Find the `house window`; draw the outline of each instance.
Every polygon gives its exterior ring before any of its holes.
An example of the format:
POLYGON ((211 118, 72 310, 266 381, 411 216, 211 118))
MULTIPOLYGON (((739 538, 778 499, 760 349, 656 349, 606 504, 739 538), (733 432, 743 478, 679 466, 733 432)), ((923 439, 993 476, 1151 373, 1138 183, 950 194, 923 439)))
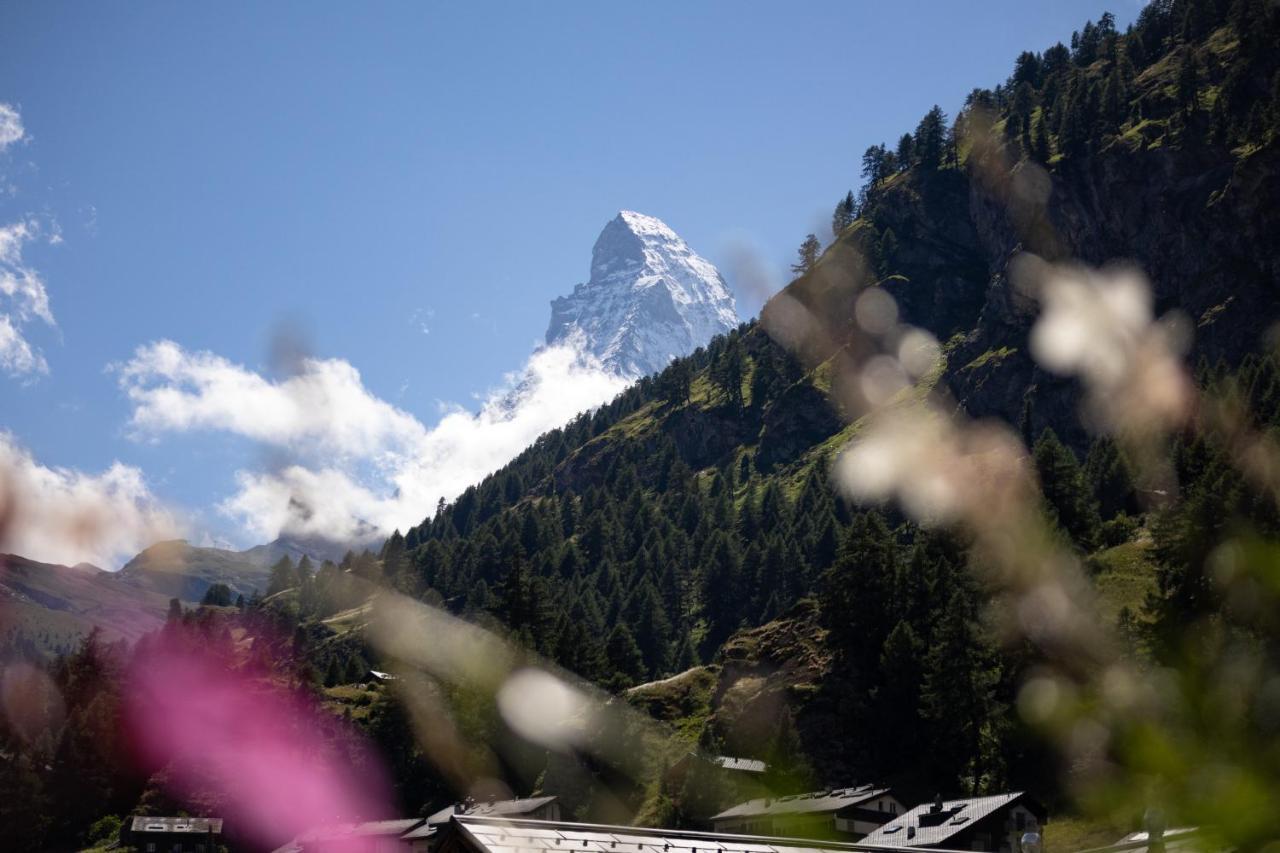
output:
POLYGON ((156 849, 155 843, 148 843, 146 846, 147 853, 155 853, 156 849))

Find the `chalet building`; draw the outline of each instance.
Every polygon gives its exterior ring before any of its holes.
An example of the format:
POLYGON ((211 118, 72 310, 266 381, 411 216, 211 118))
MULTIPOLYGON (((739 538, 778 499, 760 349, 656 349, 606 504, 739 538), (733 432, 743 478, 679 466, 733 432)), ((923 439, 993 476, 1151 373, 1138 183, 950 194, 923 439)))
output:
POLYGON ((959 850, 989 851, 993 853, 1020 853, 1022 836, 1027 833, 1042 834, 1042 827, 1048 818, 1045 809, 1022 792, 964 799, 944 800, 940 797, 932 803, 919 805, 870 833, 862 840, 864 844, 882 847, 936 848, 959 850))
POLYGON ((441 836, 441 831, 455 815, 490 817, 509 817, 555 821, 561 816, 556 796, 540 797, 478 802, 471 799, 443 808, 426 819, 418 818, 367 822, 320 827, 307 831, 280 848, 274 853, 399 853, 425 853, 435 848, 441 836))
POLYGON ((444 830, 436 853, 588 853, 865 853, 869 848, 860 844, 753 836, 726 835, 698 831, 477 817, 462 815, 454 817, 444 830))
POLYGON ((692 815, 697 821, 709 821, 710 817, 733 803, 768 795, 765 779, 767 764, 761 760, 696 752, 689 752, 682 756, 666 770, 663 776, 663 787, 669 791, 679 791, 689 785, 703 793, 705 811, 692 815))
POLYGON ((303 833, 287 844, 277 849, 276 853, 370 853, 406 853, 428 850, 428 840, 414 834, 426 825, 422 818, 401 819, 341 824, 316 828, 303 833))
POLYGON ((477 801, 470 798, 460 803, 448 806, 427 818, 426 823, 434 827, 441 827, 449 822, 454 814, 488 817, 518 817, 541 820, 556 821, 560 820, 560 811, 557 796, 543 796, 537 797, 490 801, 477 801))
POLYGON ((133 816, 123 840, 125 844, 145 853, 214 853, 222 843, 222 832, 223 820, 219 818, 133 816))
POLYGON ((858 840, 905 811, 902 804, 888 788, 865 785, 774 798, 770 797, 752 799, 734 806, 711 817, 710 821, 716 832, 784 837, 841 840, 858 840))

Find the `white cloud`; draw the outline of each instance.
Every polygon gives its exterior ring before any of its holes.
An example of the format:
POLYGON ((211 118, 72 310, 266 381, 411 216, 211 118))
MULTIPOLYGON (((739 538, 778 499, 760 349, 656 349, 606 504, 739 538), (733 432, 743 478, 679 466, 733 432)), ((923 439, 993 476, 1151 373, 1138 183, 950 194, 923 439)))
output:
POLYGON ((300 465, 292 465, 271 473, 240 471, 236 474, 238 492, 218 505, 219 511, 237 520, 256 540, 271 540, 284 532, 303 537, 321 536, 338 541, 360 541, 369 537, 371 533, 382 534, 397 526, 394 522, 404 511, 395 497, 380 497, 356 481, 344 471, 332 468, 313 470, 300 465))
POLYGON ((160 538, 171 538, 181 532, 178 520, 155 499, 139 469, 116 462, 100 474, 88 474, 74 469, 44 467, 8 433, 0 432, 0 552, 19 554, 38 561, 71 564, 89 562, 104 568, 113 568, 160 538))
POLYGON ((0 314, 0 368, 11 375, 25 375, 48 372, 47 364, 42 355, 31 346, 14 325, 8 315, 0 314))
POLYGON ((132 360, 116 368, 123 389, 134 406, 130 424, 138 433, 178 432, 197 429, 226 431, 273 446, 297 452, 334 453, 355 458, 370 458, 382 453, 397 453, 421 440, 426 430, 413 416, 372 395, 363 385, 358 371, 345 360, 303 359, 298 374, 275 382, 211 352, 188 352, 172 341, 161 341, 137 348, 132 360))
POLYGON ((24 245, 41 234, 41 228, 33 218, 0 227, 0 291, 11 304, 9 309, 23 322, 37 317, 50 325, 55 325, 46 288, 39 274, 24 263, 22 252, 24 245))
POLYGON ((131 362, 116 368, 123 389, 135 406, 130 423, 138 436, 203 429, 227 431, 292 453, 294 462, 273 472, 237 472, 238 492, 219 505, 221 511, 240 520, 257 538, 272 538, 282 532, 345 539, 418 523, 433 510, 438 498, 451 499, 510 460, 541 434, 610 399, 625 387, 625 381, 607 373, 572 344, 540 349, 532 354, 523 370, 506 376, 502 386, 488 395, 477 413, 452 405, 431 429, 412 415, 376 397, 363 386, 358 371, 344 360, 305 359, 296 375, 276 382, 212 353, 189 353, 173 342, 163 341, 139 348, 131 362))
MULTIPOLYGON (((51 218, 28 215, 22 219, 0 226, 0 370, 14 377, 29 377, 48 372, 48 365, 41 352, 27 340, 25 328, 31 321, 38 319, 50 326, 56 325, 43 278, 23 258, 24 245, 42 236, 53 246, 63 241, 59 224, 51 218)), ((27 138, 20 114, 12 105, 0 102, 0 153, 27 138)))
POLYGON ((12 105, 0 102, 0 153, 11 145, 20 141, 25 138, 25 130, 19 113, 12 105))
MULTIPOLYGON (((13 377, 48 372, 47 362, 25 337, 23 329, 32 319, 38 319, 50 326, 56 325, 45 284, 39 273, 24 261, 23 248, 28 242, 41 236, 42 228, 36 219, 28 218, 0 227, 0 368, 13 377)), ((61 239, 59 230, 53 225, 50 241, 61 239)), ((0 139, 5 131, 0 125, 0 139)))

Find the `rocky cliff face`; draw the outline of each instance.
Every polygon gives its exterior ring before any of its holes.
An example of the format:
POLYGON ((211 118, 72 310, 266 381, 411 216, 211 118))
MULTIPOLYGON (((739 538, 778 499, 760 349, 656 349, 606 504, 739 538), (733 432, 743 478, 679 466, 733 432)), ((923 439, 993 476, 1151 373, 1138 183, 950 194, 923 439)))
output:
MULTIPOLYGON (((971 183, 967 213, 989 267, 981 316, 953 355, 947 380, 960 400, 974 416, 996 415, 1015 423, 1025 418, 1024 430, 1033 435, 1048 426, 1071 433, 1081 429, 1075 417, 1077 388, 1041 371, 1030 358, 1026 340, 1035 315, 1032 304, 1015 294, 1008 275, 1009 264, 1019 251, 1033 251, 1052 260, 1136 264, 1151 279, 1157 315, 1180 311, 1194 331, 1193 357, 1235 363, 1266 345, 1266 336, 1280 316, 1280 256, 1274 237, 1280 230, 1278 211, 1268 199, 1280 198, 1280 154, 1273 146, 1241 159, 1214 147, 1132 149, 1118 145, 1080 164, 1037 177, 1047 188, 1041 208, 1030 213, 1038 225, 1028 230, 1025 211, 1018 211, 978 180, 971 183), (993 360, 982 356, 1002 352, 1008 355, 993 360)), ((1086 439, 1082 433, 1072 436, 1078 445, 1086 439)))
POLYGON ((624 210, 603 229, 593 248, 590 280, 575 287, 571 295, 553 300, 551 321, 545 338, 548 345, 575 339, 614 373, 629 378, 638 378, 661 370, 675 357, 685 355, 739 323, 732 295, 715 267, 692 250, 675 232, 657 218, 624 210))
MULTIPOLYGON (((1274 142, 1245 155, 1206 143, 1148 146, 1130 140, 1115 143, 1091 156, 1048 169, 1027 160, 1012 165, 1002 152, 972 156, 964 169, 904 174, 882 190, 874 202, 874 229, 860 222, 840 237, 814 272, 791 285, 787 291, 827 320, 829 340, 858 349, 849 336, 853 301, 862 288, 879 283, 895 297, 903 318, 949 343, 945 385, 971 416, 1003 418, 1033 437, 1049 426, 1080 450, 1091 440, 1078 418, 1079 387, 1039 368, 1029 353, 1028 337, 1039 307, 1010 281, 1010 264, 1026 251, 1056 262, 1136 265, 1151 279, 1156 315, 1180 311, 1193 331, 1192 357, 1234 364, 1263 347, 1280 316, 1280 211, 1280 150, 1274 142), (894 233, 894 249, 876 271, 866 262, 887 231, 894 233)), ((808 355, 811 364, 830 356, 825 351, 808 355)), ((762 314, 769 329, 771 306, 762 314)))

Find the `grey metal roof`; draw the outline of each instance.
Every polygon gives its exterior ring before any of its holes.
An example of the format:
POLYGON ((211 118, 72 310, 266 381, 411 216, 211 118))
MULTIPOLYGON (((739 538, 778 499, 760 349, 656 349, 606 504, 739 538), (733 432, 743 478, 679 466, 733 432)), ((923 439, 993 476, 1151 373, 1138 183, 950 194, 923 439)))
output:
POLYGON ((222 832, 223 818, 133 816, 130 830, 135 833, 156 832, 172 833, 179 832, 187 832, 197 834, 218 834, 222 832))
POLYGON ((863 839, 863 843, 891 846, 912 846, 925 847, 937 845, 966 830, 998 810, 1014 803, 1025 795, 1022 791, 974 798, 943 800, 943 810, 951 813, 937 825, 922 826, 919 820, 935 806, 932 802, 919 805, 880 827, 863 839), (914 837, 908 838, 911 826, 915 828, 914 837))
POLYGON ((832 812, 870 800, 889 792, 890 788, 876 788, 870 785, 827 790, 774 798, 758 798, 741 803, 713 816, 712 821, 773 815, 787 815, 832 812))
MULTIPOLYGON (((1161 841, 1164 851, 1220 851, 1226 849, 1219 844, 1214 844, 1199 827, 1170 828, 1164 832, 1161 841)), ((1115 844, 1086 851, 1083 853, 1147 853, 1150 849, 1150 839, 1147 831, 1138 831, 1127 835, 1115 844)))
POLYGON ((420 818, 409 818, 333 825, 315 828, 298 836, 297 841, 308 841, 331 840, 352 837, 387 836, 399 836, 418 827, 424 821, 420 818))
MULTIPOLYGON (((555 801, 557 797, 553 795, 548 796, 481 802, 474 803, 463 813, 468 816, 517 816, 529 814, 555 801)), ((457 804, 452 804, 427 817, 427 823, 435 825, 446 823, 456 812, 457 804)))
POLYGON ((766 763, 761 760, 718 755, 710 758, 711 762, 725 769, 737 770, 754 773, 764 773, 767 769, 766 763))
POLYGON ((845 843, 638 827, 613 826, 459 815, 453 818, 453 826, 461 833, 467 844, 478 853, 621 853, 849 853, 853 851, 892 851, 901 853, 903 847, 878 847, 861 843, 851 844, 845 843))
POLYGON ((410 831, 405 833, 400 837, 407 840, 426 838, 433 836, 438 832, 438 826, 425 822, 416 828, 410 831))

